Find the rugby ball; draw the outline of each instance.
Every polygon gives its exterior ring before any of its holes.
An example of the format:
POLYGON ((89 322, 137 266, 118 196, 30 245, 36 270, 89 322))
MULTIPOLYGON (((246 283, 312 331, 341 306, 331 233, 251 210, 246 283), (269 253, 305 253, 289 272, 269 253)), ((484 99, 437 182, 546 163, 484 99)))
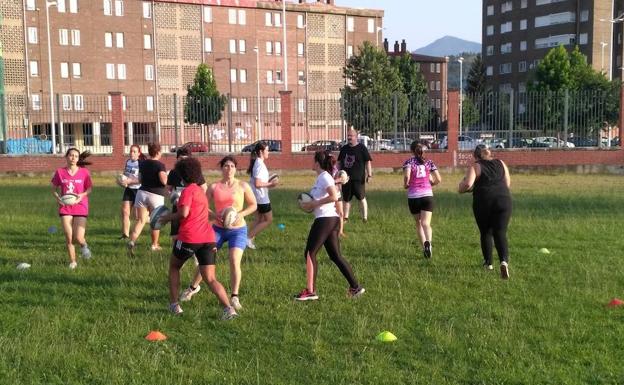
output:
POLYGON ((77 202, 78 198, 78 195, 71 193, 67 193, 69 194, 62 195, 60 198, 61 202, 65 205, 73 205, 77 202))
POLYGON ((304 211, 308 213, 310 213, 314 210, 305 210, 302 208, 302 204, 305 203, 312 202, 314 199, 310 194, 306 192, 303 192, 299 194, 297 199, 299 207, 304 211))
POLYGON ((344 170, 340 170, 337 175, 336 181, 337 180, 339 184, 344 184, 348 183, 349 179, 349 177, 346 171, 344 170))
POLYGON ((224 228, 228 229, 232 228, 232 227, 237 220, 238 218, 238 212, 232 207, 228 207, 224 209, 223 210, 221 216, 224 228))
POLYGON ((181 194, 179 191, 175 190, 173 191, 172 191, 169 197, 170 201, 173 205, 176 205, 181 194))
POLYGON ((268 182, 270 183, 276 180, 279 180, 279 175, 275 174, 273 174, 269 177, 268 182))
POLYGON ((150 222, 149 222, 151 230, 159 230, 162 226, 163 224, 159 222, 159 219, 165 215, 169 214, 171 212, 170 211, 166 206, 162 205, 153 210, 150 214, 150 222))
POLYGON ((115 179, 116 179, 116 183, 121 187, 127 187, 127 183, 128 177, 123 174, 118 174, 115 179))

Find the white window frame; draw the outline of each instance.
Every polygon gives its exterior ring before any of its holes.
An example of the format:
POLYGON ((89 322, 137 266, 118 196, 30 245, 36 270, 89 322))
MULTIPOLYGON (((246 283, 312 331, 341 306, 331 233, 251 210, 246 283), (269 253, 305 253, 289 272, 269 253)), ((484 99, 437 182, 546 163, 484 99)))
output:
POLYGON ((127 78, 126 65, 122 63, 123 64, 117 64, 117 78, 120 80, 126 80, 127 78))
POLYGON ((304 85, 305 83, 305 75, 304 71, 298 71, 298 84, 300 85, 304 85))
POLYGON ((76 29, 72 29, 71 32, 71 45, 74 46, 80 46, 81 44, 81 35, 80 30, 76 29))
POLYGON ((521 19, 519 25, 520 25, 519 29, 522 30, 526 30, 527 28, 527 19, 521 19))
POLYGON ((103 0, 103 11, 105 16, 112 16, 113 14, 113 0, 103 0))
POLYGON ((266 54, 268 55, 272 55, 273 53, 273 42, 271 41, 267 41, 266 44, 266 54))
POLYGON ((246 51, 246 41, 242 39, 241 38, 238 42, 238 46, 239 50, 237 51, 241 54, 244 54, 246 51))
POLYGON ((306 99, 302 98, 299 98, 298 101, 297 106, 298 104, 298 112, 301 113, 305 113, 305 104, 306 99))
POLYGON ((115 35, 115 46, 118 48, 124 48, 125 44, 125 37, 123 32, 116 32, 115 35))
POLYGON ((266 71, 267 79, 267 84, 272 84, 274 83, 273 76, 273 71, 269 70, 266 71))
POLYGON ((238 24, 241 25, 246 25, 246 11, 242 9, 239 9, 237 12, 238 20, 238 24))
POLYGON ((486 56, 490 56, 494 54, 494 46, 492 45, 488 45, 486 48, 486 56))
POLYGON ((66 11, 66 4, 65 0, 56 0, 56 7, 58 12, 61 13, 65 13, 66 11))
POLYGON ((36 1, 34 0, 26 0, 26 10, 28 11, 32 11, 36 10, 36 1))
POLYGON ((520 4, 520 8, 523 9, 527 8, 528 2, 527 0, 521 0, 520 4))
POLYGON ((69 30, 67 29, 59 29, 59 45, 64 46, 70 45, 69 44, 69 30))
POLYGON ((147 50, 153 49, 152 48, 152 35, 150 34, 144 34, 143 37, 143 48, 147 50))
POLYGON ((116 71, 115 64, 111 63, 106 63, 106 79, 110 80, 114 80, 116 71))
POLYGON ((213 52, 212 51, 212 39, 211 37, 208 37, 204 38, 204 52, 209 53, 213 52))
POLYGON ((247 99, 245 98, 240 98, 239 101, 239 108, 240 112, 247 112, 247 99))
POLYGON ((281 70, 275 70, 275 82, 279 84, 282 84, 283 82, 283 75, 281 70))
POLYGON ((275 41, 274 46, 274 52, 276 56, 281 56, 282 54, 282 46, 281 41, 275 41))
POLYGON ((347 31, 350 32, 354 32, 354 17, 347 17, 347 31))
POLYGON ((488 5, 486 9, 486 12, 487 16, 491 16, 494 15, 494 5, 488 5))
POLYGON ((212 23, 213 20, 212 9, 210 6, 203 6, 203 21, 206 23, 212 23))
POLYGON ((297 54, 299 57, 303 57, 305 52, 304 43, 297 43, 297 54))
POLYGON ((73 97, 74 109, 77 111, 83 111, 84 109, 84 96, 80 94, 74 94, 73 97))
POLYGON ((41 109, 41 95, 39 94, 32 94, 31 97, 32 109, 36 111, 42 110, 41 109))
POLYGON ((235 54, 236 52, 236 40, 234 39, 230 39, 229 42, 229 53, 231 54, 235 54))
POLYGON ((64 111, 68 111, 72 110, 72 95, 70 94, 62 94, 61 97, 61 102, 62 108, 64 111))
POLYGON ((500 32, 501 34, 513 32, 513 25, 511 21, 507 21, 507 22, 501 24, 500 27, 500 32))
POLYGON ((150 112, 154 111, 154 96, 146 96, 146 111, 150 112))
POLYGON ((143 18, 146 19, 151 19, 152 17, 152 3, 149 1, 143 1, 142 10, 143 18))
POLYGON ((486 35, 488 36, 492 36, 494 33, 494 26, 492 25, 487 25, 486 28, 486 35))
POLYGON ((272 13, 270 12, 266 12, 265 15, 265 26, 273 26, 272 21, 272 13))
POLYGON ((238 112, 238 102, 237 98, 230 98, 230 106, 231 112, 238 112))
POLYGON ((246 83, 247 81, 247 70, 245 69, 240 69, 239 72, 239 79, 240 83, 246 83))
POLYGON ((276 27, 281 27, 282 24, 281 15, 282 17, 281 13, 274 13, 273 16, 273 25, 276 27))
POLYGON ((152 81, 154 80, 154 66, 151 64, 146 64, 144 67, 144 74, 145 80, 152 81))
POLYGON ((354 45, 347 45, 347 59, 349 59, 354 55, 353 46, 354 45))
POLYGON ((38 61, 32 60, 29 63, 29 72, 31 77, 38 77, 39 75, 39 65, 38 61))
POLYGON ((527 66, 526 61, 521 61, 519 62, 518 63, 518 72, 526 72, 527 68, 527 66))
POLYGON ((74 13, 74 14, 78 13, 78 0, 69 0, 69 13, 74 13))
POLYGON ((112 48, 113 46, 113 33, 111 32, 105 32, 105 41, 104 46, 107 48, 112 48))
POLYGON ((38 31, 36 27, 28 27, 28 43, 31 44, 38 44, 38 31))
POLYGON ((236 83, 237 81, 237 70, 235 68, 231 68, 233 69, 230 69, 230 82, 232 83, 236 83))
POLYGON ((305 28, 304 17, 304 15, 302 14, 298 14, 297 17, 297 28, 301 29, 305 28))
POLYGON ((271 98, 268 98, 267 101, 267 112, 272 113, 276 112, 275 111, 275 99, 271 98))
POLYGON ((527 49, 527 41, 520 41, 520 51, 526 51, 527 49))
POLYGON ((493 76, 493 66, 487 66, 486 69, 486 76, 493 76))
POLYGON ((367 29, 368 33, 375 33, 375 20, 371 18, 370 17, 367 21, 367 29))
POLYGON ((588 42, 588 34, 586 33, 581 33, 579 36, 579 45, 586 45, 588 42))
POLYGON ((115 16, 124 16, 124 12, 125 13, 123 0, 115 0, 115 16))
POLYGON ((79 62, 75 62, 73 63, 72 64, 72 77, 78 79, 82 77, 81 63, 79 62))
POLYGON ((228 24, 233 25, 237 23, 237 10, 235 9, 228 9, 228 24))

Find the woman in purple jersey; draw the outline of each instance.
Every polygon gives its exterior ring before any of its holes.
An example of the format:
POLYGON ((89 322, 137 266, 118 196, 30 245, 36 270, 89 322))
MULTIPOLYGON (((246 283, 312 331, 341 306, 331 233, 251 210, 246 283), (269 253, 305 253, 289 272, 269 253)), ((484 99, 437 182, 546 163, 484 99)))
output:
POLYGON ((434 204, 432 186, 441 183, 441 177, 434 163, 430 160, 424 158, 425 145, 415 141, 411 144, 410 148, 414 156, 404 162, 403 166, 404 174, 403 183, 407 193, 409 210, 416 220, 416 227, 418 235, 423 246, 423 253, 425 258, 431 258, 432 254, 432 249, 431 245, 432 235, 431 221, 434 204))

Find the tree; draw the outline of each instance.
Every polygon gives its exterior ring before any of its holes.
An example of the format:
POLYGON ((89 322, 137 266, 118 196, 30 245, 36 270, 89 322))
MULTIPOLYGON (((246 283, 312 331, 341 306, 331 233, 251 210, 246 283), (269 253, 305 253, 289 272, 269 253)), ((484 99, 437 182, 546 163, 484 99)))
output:
POLYGON ((227 97, 219 93, 213 73, 211 69, 204 62, 198 66, 193 85, 187 85, 187 92, 185 110, 185 123, 206 125, 215 124, 220 120, 227 101, 227 97))
POLYGON ((483 61, 481 55, 477 55, 471 65, 466 81, 466 93, 469 95, 483 94, 486 90, 487 77, 486 76, 486 69, 483 61))
POLYGON ((394 115, 393 96, 397 96, 397 110, 399 119, 405 115, 408 107, 407 97, 403 91, 403 84, 397 68, 391 65, 388 57, 385 52, 375 47, 369 42, 365 42, 360 48, 360 53, 351 57, 343 71, 343 76, 350 82, 342 91, 343 113, 348 125, 352 126, 366 134, 373 135, 378 131, 388 132, 394 125, 394 115))
POLYGON ((412 128, 427 126, 431 118, 431 112, 429 99, 427 96, 427 84, 424 77, 420 71, 419 64, 413 61, 411 55, 405 53, 403 55, 391 58, 391 65, 396 68, 401 79, 403 92, 407 98, 407 109, 404 115, 399 117, 399 125, 410 132, 412 128))

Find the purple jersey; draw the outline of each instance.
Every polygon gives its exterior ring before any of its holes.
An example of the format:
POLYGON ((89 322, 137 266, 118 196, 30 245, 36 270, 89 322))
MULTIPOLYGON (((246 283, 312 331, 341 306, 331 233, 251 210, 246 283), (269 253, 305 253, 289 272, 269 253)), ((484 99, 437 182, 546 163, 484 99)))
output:
POLYGON ((423 164, 418 161, 416 157, 412 157, 403 164, 404 169, 409 168, 410 172, 410 178, 408 182, 408 198, 418 198, 430 196, 433 196, 432 187, 429 179, 431 172, 438 170, 437 168, 431 160, 425 160, 423 164))

